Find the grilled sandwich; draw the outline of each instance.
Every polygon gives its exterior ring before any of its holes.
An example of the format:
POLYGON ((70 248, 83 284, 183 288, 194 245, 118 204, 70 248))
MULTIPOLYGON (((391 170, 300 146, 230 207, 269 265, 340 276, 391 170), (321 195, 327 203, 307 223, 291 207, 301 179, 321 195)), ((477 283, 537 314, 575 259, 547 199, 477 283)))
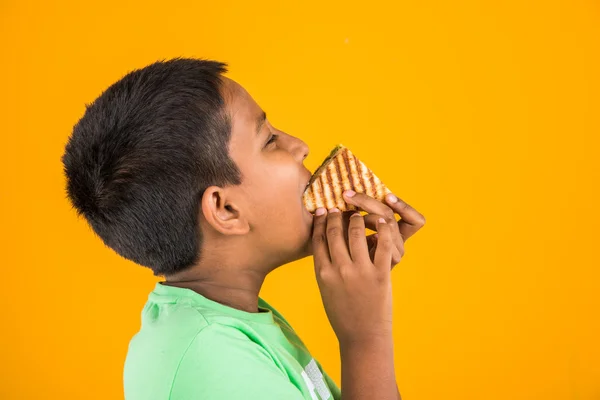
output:
POLYGON ((343 195, 344 190, 352 190, 358 193, 363 193, 383 202, 387 194, 391 192, 371 170, 364 165, 348 148, 339 143, 312 176, 303 195, 303 203, 309 212, 314 213, 317 208, 324 207, 328 209, 335 207, 342 211, 358 210, 355 206, 344 202, 343 195))

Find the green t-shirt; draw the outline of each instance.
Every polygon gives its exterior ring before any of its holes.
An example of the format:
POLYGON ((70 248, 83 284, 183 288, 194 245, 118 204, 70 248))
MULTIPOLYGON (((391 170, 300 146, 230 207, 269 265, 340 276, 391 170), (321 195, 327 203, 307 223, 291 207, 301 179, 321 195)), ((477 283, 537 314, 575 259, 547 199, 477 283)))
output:
POLYGON ((260 297, 258 304, 261 312, 250 313, 217 303, 189 289, 167 286, 157 282, 142 311, 141 329, 131 339, 124 367, 124 390, 126 400, 211 400, 216 399, 239 400, 283 400, 338 400, 341 396, 340 390, 309 352, 287 321, 272 307, 260 297))

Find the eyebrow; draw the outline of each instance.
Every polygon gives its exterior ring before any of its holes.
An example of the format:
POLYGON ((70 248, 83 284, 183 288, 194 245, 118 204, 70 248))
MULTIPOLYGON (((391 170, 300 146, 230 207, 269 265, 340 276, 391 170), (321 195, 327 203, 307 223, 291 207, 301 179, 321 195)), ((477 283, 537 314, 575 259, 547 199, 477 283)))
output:
POLYGON ((267 117, 266 112, 263 111, 262 113, 257 120, 256 130, 256 134, 259 135, 263 125, 266 120, 267 117))

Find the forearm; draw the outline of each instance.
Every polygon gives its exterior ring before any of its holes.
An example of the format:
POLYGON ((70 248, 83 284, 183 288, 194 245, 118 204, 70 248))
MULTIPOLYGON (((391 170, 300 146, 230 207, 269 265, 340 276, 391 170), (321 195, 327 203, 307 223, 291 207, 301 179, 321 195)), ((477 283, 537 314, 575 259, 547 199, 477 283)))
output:
POLYGON ((393 350, 393 340, 391 336, 378 338, 358 343, 340 345, 340 349, 342 369, 342 379, 341 384, 342 400, 364 400, 368 399, 387 400, 401 400, 395 377, 393 350))

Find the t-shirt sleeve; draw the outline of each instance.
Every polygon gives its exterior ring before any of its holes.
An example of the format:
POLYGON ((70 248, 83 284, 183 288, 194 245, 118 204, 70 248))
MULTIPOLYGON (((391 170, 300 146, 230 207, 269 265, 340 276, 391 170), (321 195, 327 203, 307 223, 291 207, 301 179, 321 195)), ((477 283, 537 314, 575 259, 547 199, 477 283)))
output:
POLYGON ((223 399, 234 400, 304 400, 302 393, 277 366, 266 350, 235 328, 212 323, 200 331, 192 341, 182 359, 175 375, 171 391, 170 400, 219 400, 223 399))

